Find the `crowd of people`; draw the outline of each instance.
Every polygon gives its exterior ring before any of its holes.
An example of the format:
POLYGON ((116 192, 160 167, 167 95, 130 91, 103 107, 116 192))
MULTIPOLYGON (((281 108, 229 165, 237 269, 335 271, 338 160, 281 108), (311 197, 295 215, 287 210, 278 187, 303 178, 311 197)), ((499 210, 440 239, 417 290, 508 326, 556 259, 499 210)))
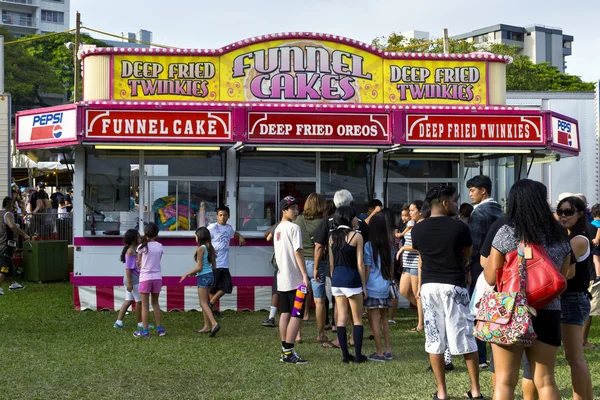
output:
POLYGON ((415 200, 402 211, 402 226, 397 227, 392 213, 377 200, 371 201, 367 214, 357 215, 351 194, 345 190, 336 192, 334 198, 335 212, 326 211, 323 196, 313 193, 307 199, 303 215, 299 215, 297 200, 289 196, 281 201, 282 222, 265 235, 274 242, 275 279, 274 286, 278 285, 269 317, 262 325, 272 326, 279 301, 282 362, 297 364, 308 363, 295 351, 294 344, 300 342, 304 308, 298 312, 293 307, 297 287, 304 284, 312 289, 318 330, 317 342, 342 350, 342 363, 392 360, 389 325, 393 322, 393 301, 400 292, 417 310, 416 326, 409 332, 425 332, 425 347, 438 385, 432 399, 447 399, 445 372, 453 369, 452 356, 463 355, 471 385, 463 395, 467 398, 483 398, 479 383, 479 369, 489 367, 493 373, 494 399, 513 399, 521 364, 524 369, 523 390, 525 399, 552 399, 561 397, 553 373, 559 346, 563 345, 565 357, 571 369, 573 398, 578 399, 593 399, 590 371, 583 355, 583 348, 596 348, 588 339, 592 316, 600 313, 597 297, 600 287, 600 264, 597 229, 600 224, 600 205, 593 206, 590 215, 584 195, 567 193, 560 195, 553 213, 547 199, 547 190, 543 184, 526 179, 515 183, 508 197, 506 214, 492 196, 492 183, 489 177, 481 175, 468 180, 467 186, 472 204, 457 205, 457 188, 441 184, 431 189, 422 200, 415 200), (478 304, 473 306, 476 287, 482 285, 493 291, 497 272, 504 267, 506 255, 517 248, 520 242, 543 246, 567 281, 567 289, 533 317, 533 327, 538 337, 531 346, 492 344, 488 361, 488 343, 475 339, 473 332, 478 304), (369 320, 370 338, 375 340, 376 352, 367 356, 362 353, 365 313, 369 320), (338 334, 336 340, 328 341, 325 335, 329 313, 328 299, 332 302, 332 330, 338 334))
MULTIPOLYGON (((267 240, 273 241, 274 253, 271 262, 274 267, 272 306, 263 326, 276 327, 275 318, 278 310, 281 345, 280 362, 292 364, 308 363, 296 350, 296 344, 302 343, 302 322, 314 299, 318 343, 326 348, 340 349, 342 363, 385 362, 393 359, 390 335, 400 293, 415 307, 417 315, 412 333, 424 332, 424 345, 437 386, 433 399, 448 399, 444 373, 453 369, 452 356, 462 355, 466 363, 470 385, 464 397, 482 399, 479 370, 489 367, 493 374, 494 399, 513 399, 520 370, 523 366, 523 395, 525 399, 557 399, 561 396, 553 373, 560 345, 571 370, 573 399, 593 399, 593 392, 590 372, 582 350, 596 348, 588 339, 592 316, 600 314, 600 232, 600 205, 594 205, 589 212, 586 197, 580 194, 562 193, 552 211, 544 184, 526 179, 515 182, 510 191, 505 212, 492 196, 492 183, 489 177, 481 175, 472 178, 466 184, 472 204, 458 206, 457 188, 445 184, 431 188, 423 199, 416 199, 401 210, 401 223, 397 225, 395 215, 377 199, 371 201, 366 214, 358 215, 351 192, 338 190, 328 203, 320 193, 308 195, 301 214, 298 199, 288 195, 280 201, 281 221, 264 233, 267 240), (521 243, 540 246, 546 251, 553 265, 567 280, 566 290, 532 314, 532 325, 537 337, 530 346, 490 344, 491 354, 487 355, 488 343, 475 339, 474 330, 482 289, 493 290, 510 253, 517 249, 521 243), (364 320, 368 320, 369 338, 374 340, 376 352, 363 355, 364 320), (325 334, 330 329, 337 337, 330 341, 325 334)), ((113 327, 124 328, 124 314, 135 301, 137 329, 134 337, 150 338, 149 310, 152 303, 157 335, 164 336, 159 299, 162 286, 161 260, 164 247, 156 240, 159 233, 157 224, 148 223, 141 238, 137 230, 126 231, 121 259, 125 266, 126 297, 113 327)), ((234 237, 242 247, 246 239, 228 224, 230 212, 226 205, 217 208, 217 222, 196 230, 197 247, 193 253, 196 266, 181 277, 180 283, 193 278, 203 312, 203 327, 197 332, 214 337, 221 328, 216 304, 222 296, 232 292, 233 286, 229 268, 229 245, 234 237)), ((13 196, 4 199, 0 213, 0 284, 9 274, 15 235, 31 240, 14 219, 20 198, 13 196)), ((53 207, 42 188, 34 198, 37 209, 53 207)))
MULTIPOLYGON (((21 190, 13 178, 11 185, 11 194, 3 199, 0 215, 0 285, 6 280, 10 283, 9 290, 21 290, 25 287, 15 280, 17 273, 13 257, 15 252, 23 246, 22 240, 28 241, 33 238, 67 240, 72 239, 72 226, 70 216, 72 212, 72 189, 64 196, 60 188, 56 188, 55 192, 49 197, 44 182, 38 182, 36 190, 30 194, 21 190)), ((0 286, 0 295, 5 295, 3 290, 0 286)))

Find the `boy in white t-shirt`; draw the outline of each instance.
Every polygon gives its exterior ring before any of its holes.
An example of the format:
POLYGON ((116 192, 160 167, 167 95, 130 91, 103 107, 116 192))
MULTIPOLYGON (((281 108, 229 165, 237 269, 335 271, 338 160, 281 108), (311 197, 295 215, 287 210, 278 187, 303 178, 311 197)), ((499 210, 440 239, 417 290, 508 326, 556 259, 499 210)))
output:
MULTIPOLYGON (((227 224, 231 212, 227 206, 222 205, 217 208, 217 222, 209 225, 208 230, 210 231, 212 244, 216 252, 216 270, 214 276, 214 282, 210 292, 212 297, 209 303, 210 308, 213 309, 217 301, 225 294, 231 294, 233 289, 232 279, 229 270, 229 253, 230 241, 233 237, 238 240, 240 246, 245 246, 245 238, 237 232, 234 231, 231 225, 227 224)), ((216 317, 220 317, 220 313, 216 310, 212 312, 216 317)))
POLYGON ((275 256, 278 268, 277 281, 280 303, 280 317, 279 324, 282 347, 282 354, 279 361, 294 364, 306 364, 308 361, 301 358, 294 350, 294 342, 302 323, 304 308, 304 302, 300 314, 292 316, 297 288, 303 284, 309 286, 302 246, 302 234, 299 226, 292 223, 297 217, 299 212, 297 203, 294 197, 288 196, 279 202, 282 213, 282 218, 274 233, 274 246, 275 256))

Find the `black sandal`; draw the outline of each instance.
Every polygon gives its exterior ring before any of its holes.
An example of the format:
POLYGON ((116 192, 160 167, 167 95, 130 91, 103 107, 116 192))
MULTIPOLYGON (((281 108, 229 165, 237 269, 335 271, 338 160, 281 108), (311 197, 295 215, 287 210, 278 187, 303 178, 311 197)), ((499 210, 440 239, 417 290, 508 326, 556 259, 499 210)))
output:
POLYGON ((465 393, 464 398, 471 399, 484 399, 483 395, 480 393, 481 394, 477 397, 473 397, 472 393, 470 390, 465 393))

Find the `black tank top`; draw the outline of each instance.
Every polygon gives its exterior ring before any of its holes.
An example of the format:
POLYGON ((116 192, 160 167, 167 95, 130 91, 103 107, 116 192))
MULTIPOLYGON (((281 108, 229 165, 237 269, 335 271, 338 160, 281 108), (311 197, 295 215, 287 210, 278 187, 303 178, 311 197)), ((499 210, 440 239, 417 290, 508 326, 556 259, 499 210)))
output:
POLYGON ((9 248, 8 241, 13 240, 13 234, 12 230, 8 226, 5 221, 5 216, 9 211, 2 209, 0 212, 0 252, 6 252, 9 248))
POLYGON ((567 280, 567 288, 564 293, 574 293, 585 292, 588 290, 590 279, 590 263, 592 262, 592 258, 591 249, 588 250, 589 256, 582 261, 577 261, 575 268, 576 269, 575 276, 571 279, 567 280))
POLYGON ((332 245, 332 251, 334 258, 334 266, 345 266, 351 269, 358 270, 357 255, 357 249, 349 244, 357 233, 355 231, 349 240, 345 242, 342 248, 337 247, 336 244, 332 245))

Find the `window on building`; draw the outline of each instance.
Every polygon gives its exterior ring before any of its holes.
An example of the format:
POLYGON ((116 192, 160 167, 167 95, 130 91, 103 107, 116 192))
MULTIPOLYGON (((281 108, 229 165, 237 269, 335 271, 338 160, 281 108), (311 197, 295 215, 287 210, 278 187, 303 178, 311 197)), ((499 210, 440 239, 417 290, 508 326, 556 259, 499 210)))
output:
POLYGON ((524 41, 524 37, 523 33, 513 32, 509 31, 508 33, 507 31, 507 39, 515 41, 524 41))
MULTIPOLYGON (((136 207, 131 205, 139 201, 136 193, 139 182, 139 152, 135 151, 108 152, 91 149, 86 152, 86 172, 84 198, 86 213, 86 230, 90 230, 93 216, 96 223, 102 222, 105 226, 98 224, 95 228, 105 230, 118 230, 122 212, 126 214, 136 207)), ((132 226, 123 225, 124 230, 134 228, 136 224, 132 226)), ((124 220, 134 221, 134 218, 124 218, 124 220)))
POLYGON ((6 24, 23 26, 27 26, 31 27, 34 26, 34 22, 32 14, 28 13, 21 13, 12 11, 2 10, 2 23, 6 24))
POLYGON ((572 45, 572 42, 570 41, 563 41, 563 48, 571 49, 572 45))
POLYGON ((486 34, 482 34, 484 35, 479 35, 474 37, 473 40, 475 44, 478 44, 486 42, 488 38, 488 35, 486 34))
POLYGON ((143 193, 141 205, 144 212, 144 221, 157 223, 161 231, 194 231, 200 226, 204 226, 216 221, 216 207, 224 202, 225 182, 225 158, 222 152, 174 151, 145 151, 143 162, 143 193))
POLYGON ((393 159, 385 162, 384 179, 387 184, 387 207, 391 208, 395 214, 399 214, 402 206, 416 200, 424 200, 426 194, 428 190, 442 183, 452 185, 458 187, 459 178, 458 175, 458 160, 423 160, 393 159))
POLYGON ((286 196, 294 196, 299 202, 299 207, 301 211, 305 201, 309 194, 316 191, 316 153, 307 153, 289 154, 284 157, 258 152, 256 153, 238 153, 238 167, 239 172, 237 214, 237 230, 243 232, 263 232, 278 221, 280 216, 279 201, 286 196))
POLYGON ((64 23, 64 14, 63 12, 47 10, 42 10, 41 13, 41 20, 45 22, 59 23, 62 24, 64 23))
POLYGON ((366 212, 368 203, 372 196, 374 182, 371 167, 374 163, 372 162, 373 156, 369 154, 361 153, 321 153, 321 170, 320 174, 321 186, 321 193, 328 199, 333 199, 334 193, 339 190, 346 189, 352 193, 356 209, 360 213, 366 212))

